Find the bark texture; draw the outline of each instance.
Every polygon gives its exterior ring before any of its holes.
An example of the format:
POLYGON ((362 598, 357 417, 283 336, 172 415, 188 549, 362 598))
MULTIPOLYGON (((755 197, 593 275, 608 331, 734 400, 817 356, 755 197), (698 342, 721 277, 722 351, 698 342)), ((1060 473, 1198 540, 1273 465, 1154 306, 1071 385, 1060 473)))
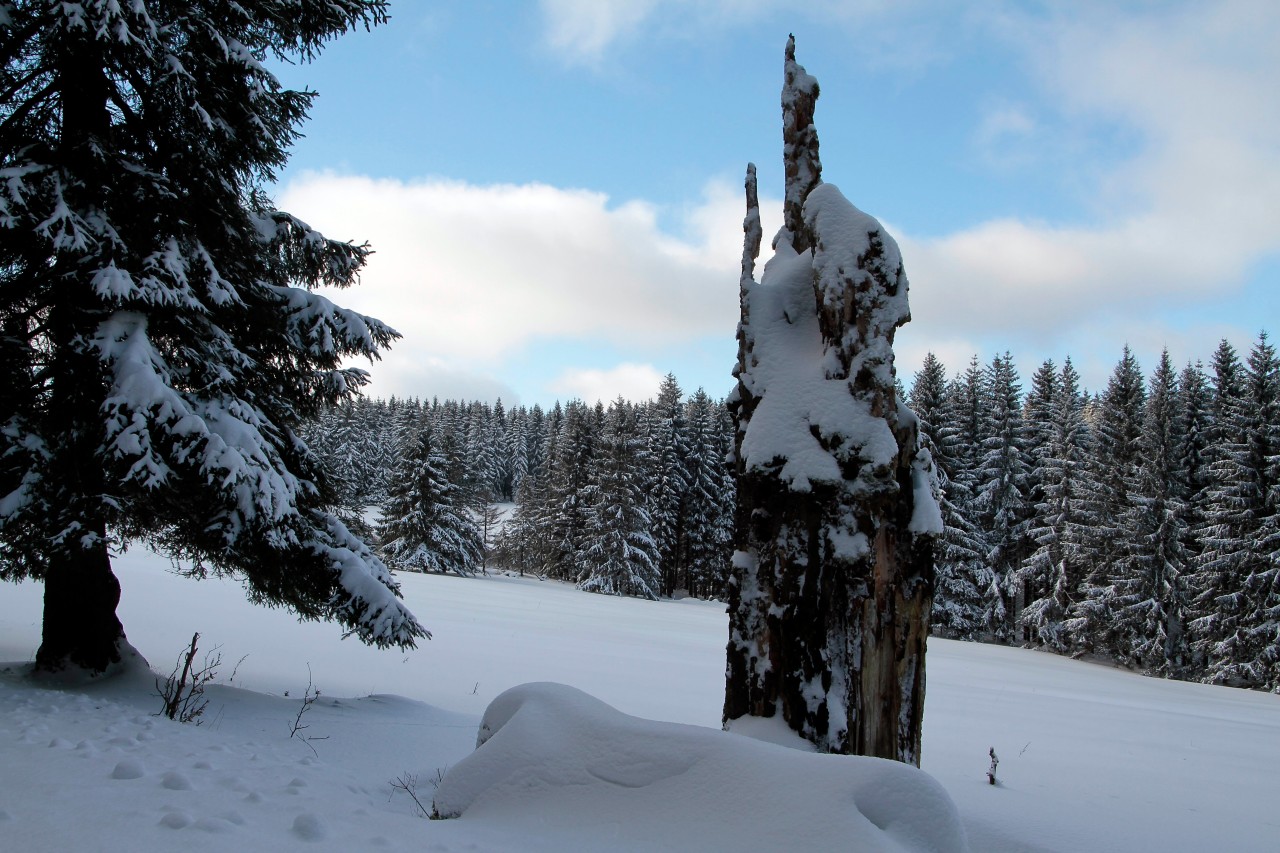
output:
POLYGON ((726 723, 743 716, 781 716, 790 727, 825 751, 878 756, 918 765, 925 686, 925 649, 932 603, 933 567, 932 542, 941 525, 929 488, 933 462, 919 444, 915 417, 896 396, 892 347, 894 329, 908 320, 906 279, 895 243, 876 222, 849 205, 834 187, 822 186, 813 113, 818 83, 794 62, 794 41, 788 41, 782 101, 786 186, 784 226, 775 241, 776 254, 759 283, 753 274, 761 240, 754 167, 749 167, 740 300, 738 387, 729 402, 735 423, 735 465, 738 482, 724 716, 726 723), (796 361, 797 341, 813 343, 814 356, 791 377, 764 362, 796 361), (781 450, 760 452, 761 443, 822 455, 829 468, 785 458, 781 450), (776 399, 800 386, 816 392, 779 416, 776 399), (801 434, 782 442, 775 435, 784 425, 801 434), (843 413, 836 423, 823 414, 835 408, 843 413), (853 256, 839 247, 861 247, 853 256))

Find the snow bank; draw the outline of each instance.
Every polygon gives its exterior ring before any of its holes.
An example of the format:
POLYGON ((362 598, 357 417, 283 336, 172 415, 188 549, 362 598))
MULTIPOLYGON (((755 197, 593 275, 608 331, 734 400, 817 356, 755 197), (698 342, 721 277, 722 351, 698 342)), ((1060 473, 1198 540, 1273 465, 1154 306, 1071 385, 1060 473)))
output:
POLYGON ((627 715, 575 688, 555 683, 534 683, 512 688, 492 701, 481 722, 476 751, 449 770, 437 789, 433 805, 440 816, 526 825, 531 833, 551 831, 562 837, 581 835, 580 848, 622 850, 735 850, 792 849, 882 851, 967 851, 965 836, 957 811, 942 787, 925 773, 905 764, 877 759, 813 754, 706 728, 645 720, 627 715))

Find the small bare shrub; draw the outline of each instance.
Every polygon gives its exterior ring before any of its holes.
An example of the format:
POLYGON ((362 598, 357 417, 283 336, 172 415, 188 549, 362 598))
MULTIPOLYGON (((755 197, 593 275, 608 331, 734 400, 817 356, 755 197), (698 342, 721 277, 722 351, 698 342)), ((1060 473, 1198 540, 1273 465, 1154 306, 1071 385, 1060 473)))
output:
MULTIPOLYGON (((314 754, 318 754, 311 741, 326 740, 328 736, 305 735, 301 733, 309 728, 309 724, 304 724, 302 721, 305 714, 317 700, 321 694, 318 688, 313 686, 311 670, 308 663, 308 684, 304 692, 304 696, 295 719, 291 725, 290 738, 296 737, 309 747, 314 754)), ((286 690, 285 696, 289 696, 286 690)))
POLYGON ((200 718, 209 703, 204 697, 205 686, 216 678, 217 670, 221 663, 221 657, 217 647, 206 653, 200 666, 194 665, 200 634, 195 632, 188 648, 180 654, 173 670, 163 683, 157 677, 156 682, 157 695, 163 700, 163 708, 155 715, 186 723, 201 724, 200 718))

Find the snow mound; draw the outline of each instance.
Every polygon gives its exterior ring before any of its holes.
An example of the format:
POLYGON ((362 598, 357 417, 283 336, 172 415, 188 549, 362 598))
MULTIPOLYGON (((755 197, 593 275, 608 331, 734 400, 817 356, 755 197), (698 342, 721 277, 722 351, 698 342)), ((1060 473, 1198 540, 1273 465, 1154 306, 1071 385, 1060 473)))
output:
POLYGON ((839 849, 863 851, 968 851, 965 834, 955 807, 939 783, 918 769, 882 759, 812 754, 703 727, 651 721, 630 716, 573 687, 552 683, 533 683, 512 688, 493 700, 481 721, 476 750, 444 775, 433 804, 438 817, 476 819, 577 836, 575 849, 647 850, 839 849))

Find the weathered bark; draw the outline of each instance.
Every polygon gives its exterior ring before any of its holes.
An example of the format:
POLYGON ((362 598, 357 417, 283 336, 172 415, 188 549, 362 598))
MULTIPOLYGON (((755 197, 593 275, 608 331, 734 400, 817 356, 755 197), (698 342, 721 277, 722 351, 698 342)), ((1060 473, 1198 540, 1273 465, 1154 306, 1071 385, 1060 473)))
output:
MULTIPOLYGON (((736 509, 734 570, 729 584, 730 636, 727 652, 725 722, 744 716, 781 716, 790 727, 825 751, 879 756, 919 765, 925 680, 925 647, 932 604, 932 514, 916 500, 933 500, 926 482, 932 471, 927 451, 920 449, 915 418, 898 400, 893 377, 893 329, 907 321, 906 280, 895 245, 875 221, 849 206, 832 187, 819 203, 806 204, 821 184, 817 137, 812 120, 818 85, 794 60, 794 41, 788 40, 782 100, 786 186, 783 230, 777 237, 812 265, 812 285, 784 292, 786 280, 755 282, 754 272, 761 239, 754 167, 749 167, 740 300, 738 387, 728 403, 735 422, 736 509), (751 428, 776 430, 785 419, 757 415, 767 396, 791 379, 765 370, 764 359, 794 358, 795 351, 776 341, 804 323, 794 312, 807 310, 822 350, 820 364, 809 365, 794 381, 818 384, 820 393, 837 397, 866 424, 825 424, 819 411, 787 413, 813 445, 804 452, 829 454, 833 476, 787 474, 789 459, 750 457, 751 428), (852 219, 842 211, 828 222, 834 196, 866 225, 866 234, 835 234, 852 219), (846 255, 830 254, 835 244, 862 246, 853 269, 846 255), (780 318, 752 312, 785 306, 780 318)), ((781 275, 796 256, 779 251, 781 275)))
POLYGON ((784 58, 784 85, 782 93, 785 185, 784 208, 784 228, 790 233, 792 246, 799 252, 811 248, 812 240, 803 218, 803 204, 811 190, 821 182, 821 167, 818 138, 814 121, 814 114, 819 91, 818 82, 795 61, 794 37, 790 36, 787 43, 784 58))

